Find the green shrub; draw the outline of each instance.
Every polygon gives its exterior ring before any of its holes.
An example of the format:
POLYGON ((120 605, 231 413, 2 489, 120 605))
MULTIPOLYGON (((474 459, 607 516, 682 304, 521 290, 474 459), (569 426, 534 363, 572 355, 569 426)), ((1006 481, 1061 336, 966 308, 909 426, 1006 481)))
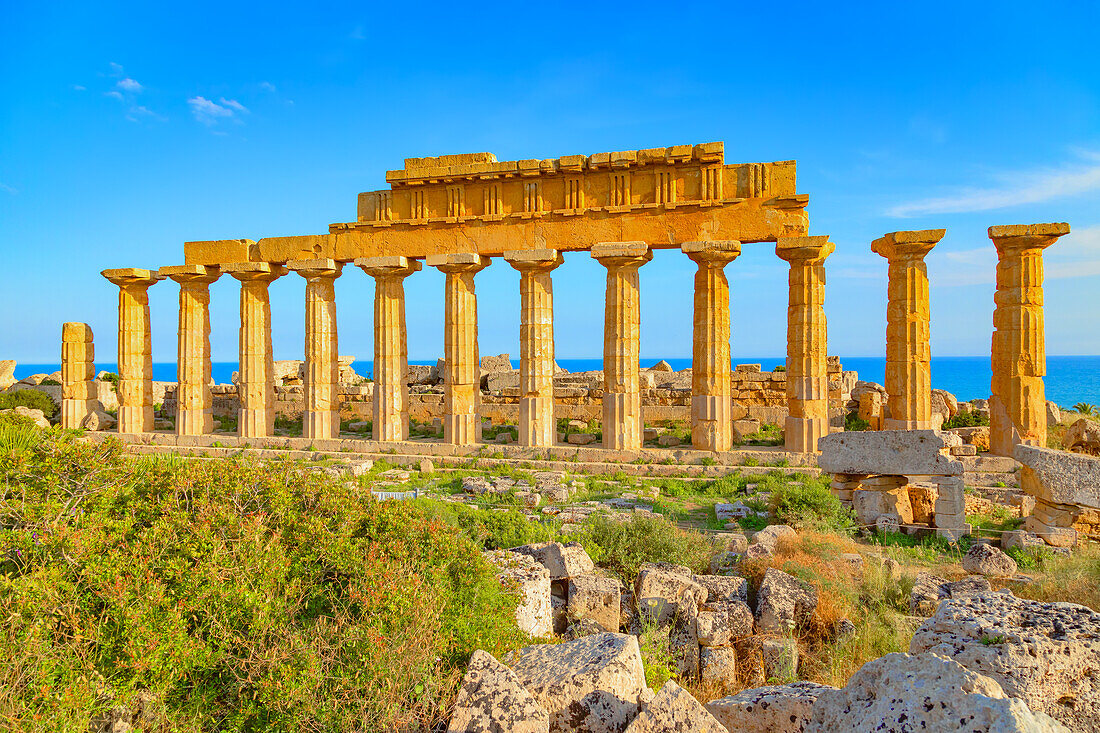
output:
MULTIPOLYGON (((456 527, 479 547, 487 550, 506 549, 527 544, 552 540, 556 535, 551 527, 529 520, 515 508, 506 511, 478 508, 456 503, 442 503, 422 499, 417 501, 425 513, 438 517, 444 522, 456 527)), ((515 502, 514 494, 511 499, 515 502)))
POLYGON ((973 411, 967 412, 960 412, 943 423, 942 429, 946 430, 954 428, 985 426, 990 426, 989 416, 973 411))
POLYGON ((829 478, 800 475, 798 480, 776 485, 771 491, 769 503, 771 512, 779 522, 799 527, 810 526, 820 529, 829 529, 841 531, 849 528, 855 523, 851 514, 831 492, 828 487, 829 478))
POLYGON ((0 409, 10 409, 20 406, 40 410, 49 418, 55 414, 57 407, 51 398, 43 391, 25 389, 6 394, 0 394, 0 409))
POLYGON ((715 551, 715 545, 708 537, 696 531, 681 529, 664 518, 637 516, 625 522, 619 522, 602 515, 595 515, 585 524, 580 540, 595 562, 616 572, 624 582, 631 583, 643 563, 664 561, 689 567, 695 572, 706 572, 711 558, 715 551))
POLYGON ((515 596, 503 589, 475 543, 413 501, 376 502, 360 489, 301 468, 293 461, 127 459, 121 442, 87 443, 59 431, 35 431, 42 439, 0 454, 0 638, 0 719, 22 731, 89 730, 89 719, 146 691, 154 696, 165 729, 184 731, 425 730, 443 721, 470 652, 479 647, 498 655, 527 641, 514 622, 515 596))
POLYGON ((98 380, 107 382, 111 384, 113 390, 117 393, 119 388, 120 378, 119 373, 103 372, 97 378, 98 380))
POLYGON ((854 410, 847 413, 845 417, 844 431, 865 431, 870 429, 870 422, 859 417, 857 411, 854 410))

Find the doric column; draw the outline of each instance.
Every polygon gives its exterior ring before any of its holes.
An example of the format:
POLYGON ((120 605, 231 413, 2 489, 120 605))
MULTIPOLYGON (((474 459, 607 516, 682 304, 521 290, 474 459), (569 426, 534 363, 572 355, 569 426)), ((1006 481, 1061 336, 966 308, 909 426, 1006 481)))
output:
POLYGON ((741 254, 741 243, 735 239, 707 242, 685 242, 681 250, 698 265, 694 288, 692 391, 691 430, 693 448, 721 452, 732 447, 732 425, 729 284, 723 268, 741 254))
POLYGON ((605 242, 593 246, 591 255, 607 268, 604 332, 604 354, 603 358, 605 387, 602 429, 604 448, 618 450, 634 450, 642 448, 643 430, 639 376, 640 323, 639 268, 652 259, 652 254, 646 242, 605 242))
POLYGON ((165 278, 158 271, 133 268, 104 270, 101 275, 120 288, 119 304, 118 366, 120 380, 119 385, 118 433, 131 433, 152 432, 154 424, 154 413, 152 399, 152 362, 148 287, 165 278))
POLYGON ((61 424, 62 428, 79 428, 83 420, 92 411, 92 401, 97 400, 93 382, 95 374, 93 334, 89 325, 85 323, 70 322, 63 324, 61 369, 62 377, 61 424))
POLYGON ((177 396, 176 435, 201 435, 213 432, 213 412, 210 386, 211 376, 209 294, 209 285, 218 279, 220 272, 218 267, 199 265, 184 265, 161 268, 160 273, 180 284, 177 368, 177 396))
POLYGON ((827 357, 827 327, 824 309, 825 281, 825 259, 836 249, 826 236, 805 236, 801 237, 779 237, 776 247, 776 255, 790 263, 787 341, 787 398, 789 414, 784 425, 786 450, 808 453, 816 453, 818 440, 829 432, 827 357))
POLYGON ((270 283, 288 273, 285 267, 262 262, 225 264, 224 270, 241 282, 240 302, 239 365, 237 389, 240 405, 238 413, 238 435, 242 438, 266 437, 274 433, 275 404, 273 359, 269 287, 270 283))
POLYGON ((381 256, 356 259, 354 263, 375 279, 374 320, 374 358, 373 439, 380 441, 402 441, 408 439, 408 390, 407 339, 405 309, 404 279, 423 268, 419 261, 401 256, 381 256))
POLYGON ((305 360, 303 438, 326 439, 339 437, 339 381, 337 325, 334 280, 341 275, 343 264, 330 259, 290 260, 286 266, 306 279, 305 360))
POLYGON ((519 442, 521 446, 549 447, 554 445, 556 438, 556 425, 554 414, 553 380, 555 367, 554 350, 553 299, 551 272, 563 262, 563 256, 555 249, 504 251, 504 257, 521 275, 520 378, 520 409, 519 442))
POLYGON ((474 276, 491 263, 490 258, 473 253, 432 255, 427 258, 428 264, 441 270, 446 275, 445 300, 444 409, 443 425, 445 442, 463 445, 478 443, 481 437, 480 404, 480 365, 478 343, 478 323, 474 276))
POLYGON ((1043 303, 1043 250, 1071 230, 1066 223, 994 226, 987 230, 998 252, 993 336, 991 359, 992 373, 990 407, 990 452, 1011 457, 1015 445, 1021 443, 1045 446, 1047 433, 1044 377, 1045 373, 1045 337, 1043 303))
POLYGON ((931 405, 929 284, 924 258, 945 234, 945 229, 890 232, 872 243, 872 251, 888 259, 888 293, 885 382, 888 399, 885 412, 884 430, 923 430, 933 428, 931 405))

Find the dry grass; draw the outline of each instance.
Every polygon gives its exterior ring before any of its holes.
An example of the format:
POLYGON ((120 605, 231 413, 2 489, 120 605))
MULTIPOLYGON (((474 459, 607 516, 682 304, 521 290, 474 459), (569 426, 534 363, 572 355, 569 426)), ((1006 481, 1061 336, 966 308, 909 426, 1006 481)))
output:
POLYGON ((1066 602, 1079 604, 1100 611, 1100 544, 1090 543, 1074 550, 1068 558, 1044 557, 1040 571, 1032 573, 1035 582, 1013 588, 1013 592, 1020 597, 1049 602, 1066 602))

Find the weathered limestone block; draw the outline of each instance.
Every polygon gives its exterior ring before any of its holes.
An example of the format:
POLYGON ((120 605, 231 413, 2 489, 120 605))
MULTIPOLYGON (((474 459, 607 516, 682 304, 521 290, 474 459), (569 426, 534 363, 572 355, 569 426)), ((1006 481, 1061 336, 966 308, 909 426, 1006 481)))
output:
POLYGON ((1011 577, 1016 575, 1018 569, 1015 561, 1001 550, 991 545, 985 544, 975 544, 968 550, 961 563, 964 570, 970 573, 993 577, 1011 577))
POLYGON ((618 632, 620 621, 621 587, 619 580, 614 577, 607 577, 594 574, 588 574, 571 577, 568 582, 568 593, 567 610, 569 618, 575 620, 585 619, 596 623, 605 631, 618 632))
POLYGON ((704 647, 721 647, 728 646, 732 640, 728 614, 724 608, 717 610, 710 610, 703 608, 698 612, 697 625, 699 644, 704 647))
POLYGON ((478 649, 472 656, 455 701, 454 712, 446 733, 483 733, 511 731, 517 733, 549 733, 549 715, 523 686, 515 673, 484 651, 478 649))
POLYGON ((661 689, 654 698, 626 729, 625 733, 668 733, 674 731, 689 731, 703 733, 725 733, 725 729, 694 697, 675 682, 670 680, 661 689))
POLYGON ((1046 371, 1045 356, 1045 333, 1043 309, 1043 250, 1071 231, 1067 223, 991 226, 988 233, 998 252, 997 279, 991 357, 992 376, 990 405, 991 453, 1011 457, 1014 446, 1020 442, 1045 447, 1047 429, 1043 377, 1046 371))
POLYGON ((79 428, 83 420, 98 408, 97 394, 93 379, 95 375, 93 334, 89 324, 69 322, 62 325, 62 373, 61 426, 65 428, 79 428))
POLYGON ((832 733, 836 731, 893 730, 965 731, 976 733, 999 733, 1003 731, 1065 731, 1063 727, 1043 714, 1033 712, 1023 701, 1009 697, 996 681, 976 673, 951 660, 935 654, 905 654, 893 653, 868 662, 849 681, 843 689, 822 692, 814 705, 812 720, 804 729, 808 733, 832 733))
POLYGON ((223 269, 241 283, 240 298, 239 372, 237 382, 240 404, 238 414, 238 434, 241 438, 264 437, 274 434, 275 402, 274 386, 293 369, 294 377, 298 375, 298 366, 284 367, 282 372, 276 369, 272 346, 272 321, 269 291, 270 283, 289 272, 282 266, 256 262, 227 264, 223 269))
POLYGON ((708 242, 685 242, 680 249, 698 265, 694 288, 692 398, 691 418, 693 447, 700 450, 725 451, 732 447, 732 428, 729 285, 723 268, 741 254, 740 242, 733 240, 708 242))
POLYGON ((704 603, 714 603, 738 600, 746 601, 748 597, 748 581, 744 578, 739 576, 699 575, 694 575, 693 579, 707 589, 708 593, 704 603))
POLYGON ((532 557, 507 551, 498 550, 483 553, 486 559, 500 569, 499 576, 502 581, 516 584, 522 601, 516 610, 517 625, 525 632, 535 637, 548 636, 553 632, 553 617, 551 603, 550 572, 532 557))
POLYGON ((817 607, 817 590, 810 585, 774 568, 768 568, 757 594, 756 627, 758 632, 766 634, 786 634, 809 621, 817 607))
POLYGON ((793 538, 798 535, 793 528, 787 525, 770 525, 754 533, 752 537, 752 543, 763 545, 773 552, 776 551, 781 540, 785 538, 793 538))
POLYGON ((0 390, 5 390, 18 382, 14 377, 14 371, 17 364, 15 360, 6 359, 0 361, 0 390))
POLYGON ((375 390, 373 404, 373 439, 381 441, 402 441, 408 439, 409 422, 409 407, 407 342, 404 279, 423 268, 419 261, 397 256, 382 256, 355 259, 355 264, 375 280, 374 319, 374 372, 375 390))
POLYGON ((1029 494, 1048 503, 1065 504, 1075 504, 1100 509, 1100 458, 1029 445, 1016 445, 1013 457, 1023 465, 1020 474, 1020 487, 1029 494))
POLYGON ((505 251, 504 258, 521 274, 520 365, 520 406, 519 445, 530 447, 547 447, 555 445, 556 425, 554 416, 553 377, 555 372, 554 347, 553 294, 551 274, 564 260, 558 250, 548 249, 505 251))
POLYGON ((688 568, 666 563, 644 563, 636 576, 634 588, 635 603, 639 613, 646 615, 653 619, 660 625, 667 623, 675 616, 685 592, 692 595, 696 604, 700 605, 706 601, 709 594, 708 589, 696 580, 688 568))
POLYGON ((980 575, 970 575, 957 581, 951 582, 929 573, 920 573, 917 577, 910 598, 910 610, 912 615, 924 617, 932 616, 942 600, 966 598, 991 591, 992 587, 988 579, 980 575))
POLYGON ((1006 593, 985 593, 973 597, 949 600, 941 603, 935 615, 918 629, 909 645, 912 655, 929 652, 953 659, 972 672, 992 678, 1012 697, 1023 699, 1033 711, 1046 713, 1074 731, 1100 731, 1100 613, 1079 605, 1066 603, 1045 603, 1017 598, 1006 593))
POLYGON ((824 471, 831 474, 898 475, 962 475, 964 468, 962 462, 954 459, 944 453, 950 446, 943 434, 929 430, 904 430, 900 431, 875 431, 835 433, 824 437, 819 441, 818 465, 824 471))
POLYGON ((118 431, 122 434, 152 432, 154 425, 152 382, 152 358, 148 288, 165 277, 156 271, 133 268, 103 270, 102 275, 120 288, 119 305, 118 366, 119 372, 118 392, 119 396, 118 431))
POLYGON ((43 411, 38 409, 29 408, 25 406, 20 405, 12 408, 0 410, 0 415, 14 415, 28 419, 35 423, 36 426, 42 428, 50 428, 50 423, 43 411))
POLYGON ((477 305, 474 276, 490 264, 490 259, 474 253, 454 255, 432 255, 427 258, 427 265, 436 267, 446 274, 445 297, 445 332, 442 376, 445 392, 443 425, 445 442, 462 445, 477 443, 481 437, 480 403, 481 363, 479 359, 477 305))
POLYGON ((793 680, 797 678, 799 655, 796 639, 789 637, 765 638, 761 640, 761 648, 764 674, 767 679, 786 680, 793 680))
POLYGON ((81 422, 79 427, 91 431, 103 431, 117 426, 117 421, 114 417, 102 410, 96 409, 89 413, 81 422))
POLYGON ((738 681, 737 658, 737 653, 735 648, 727 646, 723 647, 704 647, 700 647, 700 679, 705 682, 719 683, 723 688, 735 687, 738 681))
MULTIPOLYGON (((305 354, 306 369, 304 383, 303 438, 326 439, 339 437, 339 412, 338 389, 339 384, 338 341, 335 295, 335 280, 342 273, 343 263, 328 259, 289 260, 286 266, 306 279, 305 354)), ((375 406, 380 401, 376 395, 375 406)))
POLYGON ((858 409, 857 414, 858 418, 869 423, 869 429, 874 431, 881 430, 884 422, 884 413, 885 409, 883 396, 879 392, 869 391, 861 394, 858 400, 858 409))
POLYGON ((686 588, 679 600, 669 636, 669 653, 673 661, 673 668, 681 679, 694 680, 698 678, 700 667, 700 646, 698 620, 699 606, 692 590, 686 588))
POLYGON ((760 687, 744 690, 734 695, 714 700, 706 704, 707 710, 731 733, 739 733, 743 731, 766 731, 770 733, 801 733, 812 717, 814 704, 823 692, 837 690, 832 687, 805 681, 800 681, 784 685, 760 687))
POLYGON ((872 242, 872 251, 888 259, 887 353, 885 386, 889 397, 883 427, 887 430, 932 429, 930 357, 929 288, 925 257, 946 233, 944 229, 930 230, 892 232, 872 242))
POLYGON ((213 431, 213 403, 210 387, 211 379, 209 287, 221 274, 217 266, 184 265, 161 268, 160 273, 180 284, 177 369, 178 373, 176 435, 203 435, 213 431))
POLYGON ((611 633, 603 633, 584 637, 567 643, 530 646, 511 653, 502 660, 514 670, 520 682, 550 716, 550 730, 554 733, 570 733, 575 730, 590 733, 620 733, 640 712, 639 698, 647 688, 637 637, 611 633))
POLYGON ((566 580, 591 573, 596 567, 581 544, 574 542, 565 544, 554 542, 542 542, 511 548, 510 552, 517 553, 530 556, 547 568, 552 580, 566 580))
POLYGON ((1096 456, 1100 455, 1100 422, 1081 418, 1073 423, 1063 436, 1063 444, 1066 450, 1096 456))
POLYGON ((783 424, 786 450, 808 453, 816 452, 819 439, 829 433, 828 418, 827 327, 824 309, 825 279, 825 259, 836 249, 826 236, 777 238, 776 255, 790 263, 786 375, 787 406, 790 413, 783 424))
POLYGON ((642 418, 639 370, 640 320, 639 268, 653 258, 646 242, 604 242, 593 246, 591 256, 607 268, 604 333, 604 373, 606 389, 603 399, 603 446, 615 450, 636 450, 642 447, 642 418))

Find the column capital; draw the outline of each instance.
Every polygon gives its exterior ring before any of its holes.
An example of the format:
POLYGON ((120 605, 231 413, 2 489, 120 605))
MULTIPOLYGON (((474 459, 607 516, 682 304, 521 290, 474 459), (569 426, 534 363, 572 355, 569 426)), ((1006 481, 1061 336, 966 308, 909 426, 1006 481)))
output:
POLYGON ((891 232, 873 241, 871 245, 872 252, 881 255, 889 261, 922 260, 943 237, 946 233, 946 229, 929 229, 891 232))
POLYGON ((1000 258, 1015 256, 1022 254, 1029 250, 1040 251, 1053 244, 1060 237, 1069 233, 1070 227, 1068 223, 1044 223, 1025 225, 1000 225, 988 227, 988 236, 993 242, 1000 258))
POLYGON ((101 272, 102 276, 114 284, 121 287, 131 285, 142 285, 148 287, 165 278, 158 270, 151 270, 136 268, 120 268, 118 269, 108 269, 101 272))
POLYGON ((209 266, 192 264, 188 265, 170 266, 160 268, 159 273, 182 285, 187 284, 211 284, 221 276, 221 269, 217 266, 209 266))
POLYGON ((835 244, 829 241, 828 235, 811 236, 783 237, 777 238, 776 249, 777 256, 793 265, 796 263, 808 265, 822 263, 835 249, 835 244))
POLYGON ((421 270, 423 266, 420 261, 402 256, 379 256, 375 257, 358 258, 354 260, 354 265, 358 266, 367 274, 375 278, 384 277, 398 277, 403 278, 421 270))
POLYGON ((287 268, 296 272, 306 279, 327 278, 339 277, 344 263, 329 259, 320 259, 291 260, 286 263, 287 268))
POLYGON ((491 264, 491 258, 475 253, 456 253, 452 254, 444 254, 430 255, 425 259, 428 265, 439 269, 446 274, 455 273, 471 272, 476 273, 487 267, 491 264))
POLYGON ((222 270, 234 278, 242 282, 253 282, 257 281, 269 283, 278 278, 288 274, 288 269, 281 265, 264 262, 242 262, 222 265, 222 270))
POLYGON ((515 269, 521 272, 549 272, 561 265, 565 261, 562 255, 557 249, 529 249, 527 250, 508 250, 503 253, 505 260, 515 269))
POLYGON ((699 265, 716 266, 723 267, 738 257, 741 253, 741 242, 737 240, 720 240, 716 241, 698 241, 684 242, 681 247, 682 252, 699 265))
POLYGON ((590 252, 592 257, 608 268, 627 265, 635 265, 640 266, 652 260, 653 255, 647 243, 639 241, 631 242, 601 242, 593 246, 590 252))
POLYGON ((93 343, 93 334, 90 325, 82 322, 67 322, 62 324, 62 341, 70 343, 93 343))

